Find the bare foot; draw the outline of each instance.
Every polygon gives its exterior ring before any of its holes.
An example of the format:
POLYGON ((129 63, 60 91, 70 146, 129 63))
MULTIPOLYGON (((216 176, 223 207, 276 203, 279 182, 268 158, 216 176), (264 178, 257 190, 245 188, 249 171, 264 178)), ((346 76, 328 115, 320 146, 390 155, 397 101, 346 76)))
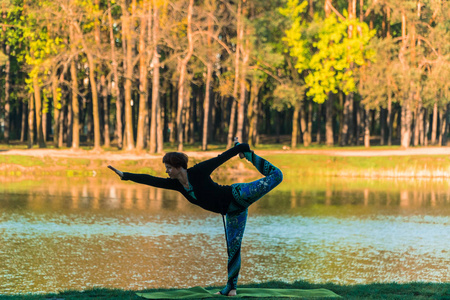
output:
MULTIPOLYGON (((227 296, 235 296, 237 295, 237 291, 234 289, 235 290, 230 290, 230 291, 227 296)), ((214 294, 218 295, 222 295, 221 294, 220 292, 218 292, 214 294)))

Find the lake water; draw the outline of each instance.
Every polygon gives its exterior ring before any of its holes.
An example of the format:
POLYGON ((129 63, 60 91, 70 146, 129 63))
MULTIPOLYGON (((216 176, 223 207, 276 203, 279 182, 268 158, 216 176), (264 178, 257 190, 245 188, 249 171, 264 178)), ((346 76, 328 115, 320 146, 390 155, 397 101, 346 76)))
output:
MULTIPOLYGON (((121 181, 114 177, 103 178, 11 178, 1 177, 0 182, 0 294, 56 292, 71 289, 80 290, 96 287, 131 289, 160 288, 224 285, 226 281, 226 264, 227 258, 222 220, 220 215, 207 212, 190 204, 177 193, 121 181)), ((281 186, 251 207, 242 249, 243 261, 239 283, 255 283, 275 280, 289 282, 303 280, 315 283, 332 282, 342 284, 421 281, 430 282, 450 282, 450 181, 333 179, 301 178, 295 183, 283 182, 281 186)))

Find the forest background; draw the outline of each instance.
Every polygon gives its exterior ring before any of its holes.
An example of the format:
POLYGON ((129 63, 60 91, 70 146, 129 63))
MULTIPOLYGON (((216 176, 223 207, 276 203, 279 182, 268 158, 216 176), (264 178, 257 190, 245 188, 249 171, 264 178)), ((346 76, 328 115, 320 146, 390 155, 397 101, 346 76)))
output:
POLYGON ((115 147, 127 150, 146 150, 150 153, 162 153, 165 141, 175 144, 180 152, 186 144, 200 143, 205 151, 210 143, 225 143, 230 147, 234 136, 255 146, 264 136, 287 137, 292 148, 314 144, 339 145, 400 145, 404 148, 414 145, 447 145, 450 122, 450 66, 450 2, 443 0, 308 0, 237 0, 233 1, 211 0, 92 0, 0 0, 0 138, 4 143, 27 142, 28 147, 70 147, 76 149, 83 143, 96 149, 115 147))

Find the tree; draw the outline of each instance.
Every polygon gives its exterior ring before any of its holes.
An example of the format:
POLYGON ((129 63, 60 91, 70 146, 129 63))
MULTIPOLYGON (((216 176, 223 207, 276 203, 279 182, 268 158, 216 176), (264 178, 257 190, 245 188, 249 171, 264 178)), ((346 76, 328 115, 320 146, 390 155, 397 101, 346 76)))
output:
POLYGON ((187 37, 187 49, 185 55, 179 59, 179 70, 178 93, 177 123, 177 129, 178 151, 183 151, 183 128, 182 116, 184 109, 185 100, 186 94, 186 85, 185 85, 187 73, 187 65, 190 60, 194 50, 194 44, 192 28, 192 22, 194 2, 193 0, 189 0, 189 4, 187 10, 187 21, 186 25, 187 29, 186 33, 187 37))
POLYGON ((151 30, 150 23, 150 17, 151 7, 149 1, 143 1, 140 12, 139 33, 138 51, 139 53, 139 109, 137 129, 137 135, 136 148, 141 151, 145 146, 145 123, 148 117, 148 111, 147 107, 148 99, 148 71, 147 66, 149 65, 148 61, 150 58, 148 49, 150 40, 147 41, 146 30, 151 30))
POLYGON ((123 135, 122 112, 122 104, 120 92, 119 83, 118 61, 116 55, 116 40, 114 32, 114 22, 112 15, 112 10, 113 8, 110 1, 108 1, 108 27, 109 31, 110 47, 111 67, 113 75, 112 86, 112 93, 115 100, 116 106, 116 133, 117 147, 122 150, 123 146, 123 135))
POLYGON ((160 54, 159 50, 161 37, 160 36, 160 9, 158 1, 153 0, 152 30, 152 62, 151 64, 153 72, 152 81, 152 111, 150 131, 150 153, 161 152, 163 151, 162 125, 160 115, 160 66, 161 68, 160 59, 160 54))
POLYGON ((123 0, 121 4, 122 10, 122 31, 124 54, 124 78, 125 82, 124 86, 125 106, 125 122, 126 150, 133 150, 135 147, 133 126, 132 105, 132 89, 133 75, 135 63, 133 60, 134 56, 133 57, 135 38, 135 34, 133 25, 134 21, 136 4, 136 0, 132 0, 131 7, 131 15, 128 10, 127 1, 123 0))

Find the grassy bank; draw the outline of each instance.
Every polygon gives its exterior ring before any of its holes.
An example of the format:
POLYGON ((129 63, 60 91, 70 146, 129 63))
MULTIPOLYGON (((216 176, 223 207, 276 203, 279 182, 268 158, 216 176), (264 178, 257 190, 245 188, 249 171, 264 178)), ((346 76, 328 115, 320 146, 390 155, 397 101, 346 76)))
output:
POLYGON ((370 178, 385 177, 397 178, 406 177, 419 177, 423 178, 440 177, 450 178, 450 156, 443 155, 429 156, 413 156, 409 155, 401 156, 392 156, 388 157, 382 156, 367 157, 353 156, 348 156, 302 155, 279 154, 271 156, 270 160, 275 164, 284 168, 285 175, 294 177, 299 176, 352 177, 370 178))
MULTIPOLYGON (((339 156, 316 154, 307 154, 271 152, 270 150, 265 150, 264 157, 283 170, 286 179, 308 176, 329 177, 390 178, 450 178, 450 155, 433 155, 375 156, 371 157, 353 156, 339 156)), ((105 152, 100 155, 76 154, 67 157, 49 156, 0 155, 0 175, 7 176, 21 176, 25 174, 29 175, 44 176, 52 175, 57 176, 88 176, 108 174, 107 164, 112 164, 117 168, 123 170, 153 174, 163 174, 164 172, 161 156, 148 156, 144 159, 138 155, 134 158, 129 155, 119 160, 111 160, 111 155, 119 156, 121 152, 105 152)), ((224 168, 219 168, 217 172, 226 174, 253 171, 252 166, 238 159, 233 159, 226 163, 224 168)), ((190 166, 211 156, 211 153, 196 152, 190 162, 190 166)))
MULTIPOLYGON (((242 287, 259 288, 309 289, 324 288, 330 290, 346 299, 443 299, 450 299, 450 283, 408 283, 404 284, 392 283, 383 283, 360 285, 314 284, 300 281, 291 284, 279 282, 270 282, 258 284, 242 285, 242 287)), ((137 296, 134 291, 129 291, 125 290, 96 288, 84 291, 66 291, 55 294, 33 295, 16 295, 12 296, 0 295, 0 300, 10 300, 23 299, 27 300, 42 299, 118 299, 144 299, 137 296)), ((163 290, 145 290, 141 292, 162 291, 163 290)), ((259 298, 267 300, 276 298, 259 298)))

